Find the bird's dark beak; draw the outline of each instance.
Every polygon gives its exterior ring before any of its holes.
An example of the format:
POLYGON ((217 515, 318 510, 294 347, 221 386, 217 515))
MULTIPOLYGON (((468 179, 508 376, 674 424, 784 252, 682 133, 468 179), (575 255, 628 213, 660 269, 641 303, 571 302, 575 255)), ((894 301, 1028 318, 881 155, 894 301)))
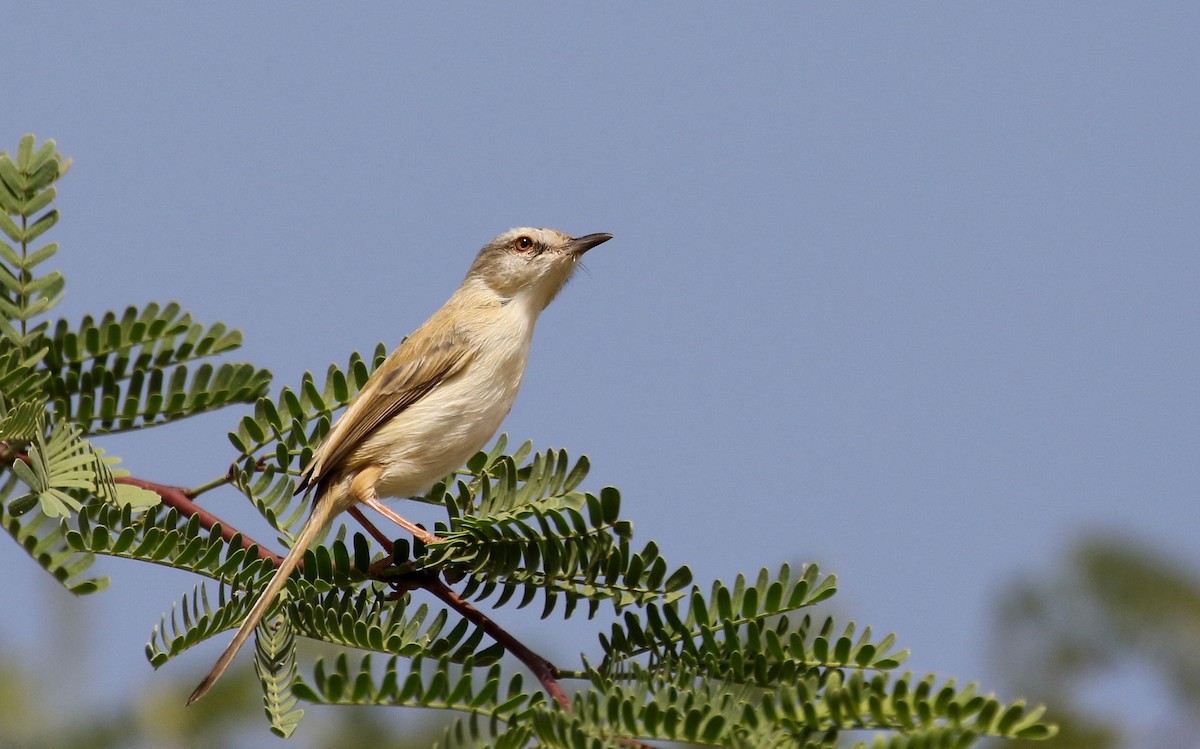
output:
POLYGON ((595 233, 573 238, 566 245, 567 252, 577 255, 581 255, 592 248, 613 238, 613 235, 606 233, 595 233))

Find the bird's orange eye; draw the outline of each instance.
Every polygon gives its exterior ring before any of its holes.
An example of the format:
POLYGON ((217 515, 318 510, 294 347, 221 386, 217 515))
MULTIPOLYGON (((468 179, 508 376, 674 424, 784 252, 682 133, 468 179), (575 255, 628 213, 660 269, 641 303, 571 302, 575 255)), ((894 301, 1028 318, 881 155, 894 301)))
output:
POLYGON ((516 239, 514 245, 517 250, 522 251, 527 251, 533 248, 534 242, 531 237, 523 235, 516 239))

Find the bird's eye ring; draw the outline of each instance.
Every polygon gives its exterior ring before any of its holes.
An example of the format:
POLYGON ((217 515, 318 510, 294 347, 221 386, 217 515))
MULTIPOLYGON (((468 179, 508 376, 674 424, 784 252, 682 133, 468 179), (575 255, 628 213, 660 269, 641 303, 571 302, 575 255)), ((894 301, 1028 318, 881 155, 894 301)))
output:
POLYGON ((530 236, 522 235, 517 238, 514 243, 514 247, 519 251, 528 251, 534 247, 534 242, 530 236))

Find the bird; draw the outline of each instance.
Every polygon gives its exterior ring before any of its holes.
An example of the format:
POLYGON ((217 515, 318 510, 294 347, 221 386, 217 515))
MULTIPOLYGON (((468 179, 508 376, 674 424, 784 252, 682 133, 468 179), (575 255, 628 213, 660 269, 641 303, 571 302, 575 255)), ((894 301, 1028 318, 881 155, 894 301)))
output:
POLYGON ((295 493, 314 490, 312 509, 294 542, 225 651, 188 699, 189 705, 202 698, 217 681, 268 610, 308 548, 338 514, 360 503, 377 510, 428 543, 438 539, 380 503, 380 497, 415 497, 464 463, 491 439, 513 405, 525 371, 535 322, 571 277, 584 253, 613 237, 608 232, 573 237, 551 228, 512 228, 481 248, 460 287, 441 307, 385 359, 337 419, 301 473, 295 493))

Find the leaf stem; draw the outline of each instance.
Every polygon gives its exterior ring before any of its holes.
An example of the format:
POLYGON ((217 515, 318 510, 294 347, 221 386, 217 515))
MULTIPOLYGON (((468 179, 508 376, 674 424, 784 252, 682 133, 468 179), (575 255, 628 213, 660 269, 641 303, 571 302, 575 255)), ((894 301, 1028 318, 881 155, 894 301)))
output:
POLYGON ((184 495, 190 499, 194 499, 204 493, 216 488, 227 485, 232 482, 232 470, 228 474, 211 480, 195 487, 183 490, 184 495))
MULTIPOLYGON (((32 274, 24 264, 28 257, 28 243, 25 239, 24 235, 27 229, 27 218, 23 209, 20 215, 22 232, 21 249, 21 255, 22 265, 19 276, 22 287, 18 295, 18 308, 22 313, 20 321, 22 341, 22 345, 28 345, 27 334, 27 318, 24 313, 29 304, 30 298, 25 289, 25 285, 31 281, 32 274)), ((28 194, 22 197, 28 198, 28 194)))

